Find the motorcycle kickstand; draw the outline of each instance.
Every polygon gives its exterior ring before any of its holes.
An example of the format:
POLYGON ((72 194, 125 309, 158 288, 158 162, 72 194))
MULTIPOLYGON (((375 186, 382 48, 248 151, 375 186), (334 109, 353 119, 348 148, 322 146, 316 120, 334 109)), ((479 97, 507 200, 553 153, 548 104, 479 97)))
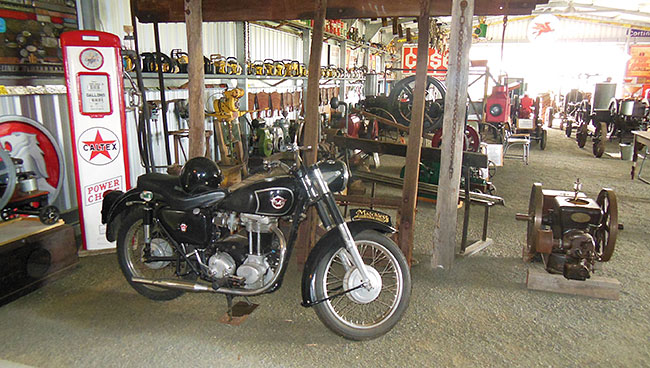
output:
POLYGON ((233 318, 232 314, 233 308, 233 301, 234 297, 232 295, 228 294, 226 294, 227 304, 228 305, 227 310, 227 314, 230 322, 233 318))

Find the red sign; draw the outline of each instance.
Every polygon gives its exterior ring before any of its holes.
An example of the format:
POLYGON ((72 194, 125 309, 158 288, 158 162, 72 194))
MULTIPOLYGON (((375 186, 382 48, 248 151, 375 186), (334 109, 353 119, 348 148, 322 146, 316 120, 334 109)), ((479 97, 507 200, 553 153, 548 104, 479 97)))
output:
POLYGON ((631 45, 630 48, 630 58, 627 64, 626 73, 626 77, 633 77, 650 78, 650 46, 646 45, 631 45))
MULTIPOLYGON (((437 71, 429 71, 428 74, 442 80, 446 79, 447 70, 449 62, 449 53, 448 49, 443 55, 437 50, 433 49, 429 49, 429 60, 428 69, 437 71)), ((402 72, 405 74, 414 74, 416 71, 418 46, 414 45, 404 45, 402 49, 402 66, 405 70, 402 72)))

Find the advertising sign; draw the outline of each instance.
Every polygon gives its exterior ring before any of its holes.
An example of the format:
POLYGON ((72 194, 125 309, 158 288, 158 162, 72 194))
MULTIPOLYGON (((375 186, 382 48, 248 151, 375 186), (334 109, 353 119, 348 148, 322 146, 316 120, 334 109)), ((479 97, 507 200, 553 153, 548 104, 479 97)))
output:
POLYGON ((84 249, 93 250, 110 248, 115 246, 105 239, 105 226, 101 224, 101 205, 104 193, 110 190, 128 190, 130 186, 126 136, 123 80, 119 38, 112 34, 94 31, 72 31, 61 34, 68 99, 75 169, 77 196, 84 249))
MULTIPOLYGON (((438 71, 429 71, 428 75, 435 77, 440 80, 445 80, 449 62, 449 53, 447 49, 443 54, 434 49, 429 49, 428 69, 436 70, 438 71)), ((402 66, 405 70, 402 72, 406 75, 415 74, 417 62, 417 52, 418 48, 417 45, 404 45, 402 49, 402 66)))
POLYGON ((650 45, 630 45, 630 58, 628 61, 626 71, 626 77, 631 78, 635 77, 646 78, 650 78, 650 45))

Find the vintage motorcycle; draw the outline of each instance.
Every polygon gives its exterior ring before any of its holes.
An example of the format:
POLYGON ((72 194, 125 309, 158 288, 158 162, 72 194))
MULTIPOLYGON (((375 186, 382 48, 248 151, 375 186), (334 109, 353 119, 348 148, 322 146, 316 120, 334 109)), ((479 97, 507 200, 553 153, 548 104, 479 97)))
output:
POLYGON ((320 320, 335 333, 352 340, 364 340, 378 337, 392 329, 401 318, 408 306, 411 292, 410 272, 404 256, 396 245, 387 235, 395 232, 388 215, 364 209, 354 211, 353 219, 346 223, 335 202, 333 193, 342 191, 347 185, 349 174, 347 166, 341 161, 323 161, 308 167, 301 163, 299 151, 306 149, 293 142, 288 149, 294 152, 295 162, 292 167, 278 161, 269 163, 269 167, 286 169, 287 174, 266 178, 230 192, 219 187, 222 177, 217 165, 207 158, 193 158, 184 165, 180 176, 152 173, 140 176, 134 189, 127 192, 113 191, 105 194, 102 210, 102 223, 107 225, 106 236, 109 241, 117 240, 117 251, 120 267, 130 285, 139 293, 153 300, 171 300, 186 291, 226 294, 230 312, 234 296, 246 297, 270 293, 280 288, 297 235, 299 225, 310 207, 314 206, 327 233, 321 237, 309 254, 302 277, 302 306, 313 307, 320 320))

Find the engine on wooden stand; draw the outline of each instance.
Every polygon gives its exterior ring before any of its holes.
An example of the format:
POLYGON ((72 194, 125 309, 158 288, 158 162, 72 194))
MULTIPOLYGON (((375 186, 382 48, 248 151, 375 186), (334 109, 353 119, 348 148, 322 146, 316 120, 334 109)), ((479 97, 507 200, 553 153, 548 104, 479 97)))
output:
POLYGON ((541 259, 547 272, 563 274, 566 279, 587 280, 594 271, 597 262, 608 262, 614 251, 618 228, 617 200, 614 190, 606 188, 602 189, 595 200, 587 197, 581 190, 582 184, 578 179, 574 185, 574 191, 544 190, 539 182, 532 185, 528 214, 516 214, 516 220, 528 222, 526 244, 523 249, 523 259, 527 262, 541 259))

